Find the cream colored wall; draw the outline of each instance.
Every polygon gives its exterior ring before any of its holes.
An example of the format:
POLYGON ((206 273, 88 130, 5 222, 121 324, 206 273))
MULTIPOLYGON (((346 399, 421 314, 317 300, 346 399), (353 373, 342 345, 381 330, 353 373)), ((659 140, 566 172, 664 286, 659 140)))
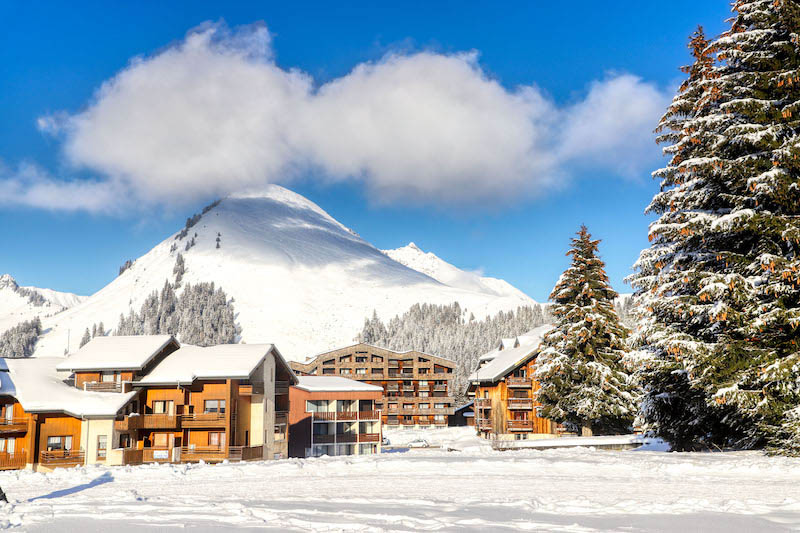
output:
POLYGON ((276 364, 274 353, 270 352, 270 354, 266 357, 263 365, 264 387, 262 429, 261 433, 264 439, 264 459, 273 459, 276 452, 274 438, 275 412, 275 386, 276 364))
POLYGON ((251 397, 250 408, 250 445, 255 446, 264 445, 264 395, 254 395, 251 397))
POLYGON ((81 423, 81 441, 85 454, 85 461, 86 465, 95 464, 117 465, 122 463, 122 456, 121 451, 118 453, 112 453, 112 449, 116 441, 114 431, 114 418, 107 419, 84 419, 81 423), (96 456, 97 448, 97 440, 99 435, 106 435, 107 439, 107 456, 105 460, 102 459, 98 460, 96 456))

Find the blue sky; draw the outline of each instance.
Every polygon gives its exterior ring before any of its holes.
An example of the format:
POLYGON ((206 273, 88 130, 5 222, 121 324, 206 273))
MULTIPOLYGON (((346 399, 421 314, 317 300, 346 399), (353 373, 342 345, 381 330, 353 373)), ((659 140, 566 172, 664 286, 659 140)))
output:
MULTIPOLYGON (((388 53, 411 55, 424 51, 444 56, 476 50, 478 69, 512 94, 521 86, 535 86, 551 102, 569 114, 586 99, 593 83, 628 73, 667 96, 681 76, 678 67, 687 62, 686 36, 700 23, 713 35, 722 31, 729 13, 727 1, 672 1, 668 9, 656 2, 511 2, 491 5, 475 2, 405 2, 396 4, 307 2, 301 8, 275 3, 152 2, 109 6, 105 3, 5 3, 0 9, 0 66, 0 156, 6 175, 13 175, 21 165, 34 165, 42 172, 71 181, 104 179, 102 165, 76 165, 66 162, 64 136, 50 134, 37 125, 37 119, 64 114, 78 116, 92 105, 94 92, 138 56, 152 57, 182 42, 188 31, 207 21, 224 22, 228 29, 263 21, 269 30, 275 65, 284 70, 299 69, 319 85, 345 77, 359 64, 379 61, 388 53)), ((448 202, 446 192, 438 196, 385 197, 366 181, 323 179, 324 169, 295 177, 289 187, 308 197, 379 248, 399 247, 411 241, 462 268, 483 270, 487 275, 503 278, 543 302, 568 260, 564 255, 570 238, 582 222, 603 242, 600 248, 615 289, 629 291, 622 281, 646 241, 647 218, 641 213, 658 186, 648 176, 659 163, 657 146, 644 153, 636 152, 640 162, 633 171, 617 172, 613 164, 573 156, 557 186, 517 195, 514 182, 465 202, 448 202)), ((144 210, 119 206, 108 212, 35 207, 11 200, 0 204, 0 228, 4 229, 0 271, 11 273, 21 283, 86 294, 94 292, 113 279, 121 262, 141 255, 173 231, 208 199, 200 197, 183 202, 164 201, 144 210)), ((590 105, 586 125, 592 125, 590 105)), ((558 133, 558 123, 548 131, 558 133)))

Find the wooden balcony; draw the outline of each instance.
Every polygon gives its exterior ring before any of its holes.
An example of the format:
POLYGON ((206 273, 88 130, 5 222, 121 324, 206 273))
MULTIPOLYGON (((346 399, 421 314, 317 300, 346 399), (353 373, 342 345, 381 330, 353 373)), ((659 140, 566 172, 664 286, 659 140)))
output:
POLYGON ((533 407, 533 400, 530 398, 508 398, 507 403, 508 409, 515 410, 531 410, 533 407))
POLYGON ((13 454, 5 453, 0 453, 0 470, 8 470, 25 469, 27 458, 23 450, 23 453, 17 453, 13 454))
POLYGON ((10 419, 2 418, 0 421, 0 434, 19 432, 27 432, 28 424, 28 420, 24 418, 14 418, 10 419))
POLYGON ((368 420, 378 420, 381 415, 381 411, 341 411, 337 412, 318 412, 312 413, 312 421, 317 422, 345 421, 368 420))
POLYGON ((263 384, 240 384, 238 388, 238 395, 243 396, 264 395, 264 388, 263 384))
MULTIPOLYGON (((180 458, 181 462, 195 462, 199 461, 212 462, 220 462, 229 458, 229 448, 218 446, 209 446, 205 447, 182 447, 180 453, 180 458)), ((241 460, 242 456, 241 451, 241 447, 230 447, 236 448, 234 460, 241 460)))
POLYGON ((434 385, 433 390, 437 392, 442 391, 446 392, 448 389, 447 385, 445 384, 443 385, 434 385))
POLYGON ((358 435, 358 442, 370 443, 371 442, 380 442, 380 434, 376 433, 363 433, 358 435))
POLYGON ((145 463, 168 463, 172 462, 173 456, 172 448, 151 448, 142 448, 142 461, 145 463))
POLYGON ((84 451, 74 450, 61 450, 57 451, 44 451, 40 452, 39 463, 44 466, 52 468, 57 467, 70 467, 84 464, 85 456, 84 451))
POLYGON ((533 422, 530 420, 508 420, 508 431, 533 431, 533 422))
POLYGON ((144 415, 127 415, 121 420, 115 421, 115 429, 122 430, 147 429, 176 429, 180 427, 181 416, 165 414, 146 414, 144 415))
POLYGON ((331 444, 335 443, 346 444, 360 442, 380 442, 380 434, 376 433, 337 433, 339 434, 312 435, 313 444, 331 444))
POLYGON ((477 419, 476 422, 477 427, 481 430, 491 430, 492 428, 491 420, 487 418, 480 418, 482 419, 477 419))
POLYGON ((488 409, 491 408, 491 399, 489 398, 477 398, 474 400, 474 404, 476 408, 488 409))
POLYGON ((181 427, 186 428, 195 428, 224 427, 226 424, 226 413, 192 413, 188 414, 180 415, 180 419, 181 427))
POLYGON ((275 425, 284 425, 288 424, 288 411, 276 411, 275 414, 275 425))
POLYGON ((532 382, 530 378, 517 377, 510 376, 506 378, 506 383, 507 387, 512 388, 529 388, 532 386, 532 382))
POLYGON ((142 464, 143 460, 143 449, 131 448, 124 448, 122 451, 122 460, 123 464, 128 465, 133 465, 142 464))
POLYGON ((124 386, 122 382, 110 381, 112 382, 83 382, 83 391, 104 392, 111 392, 120 393, 124 391, 124 386))
POLYGON ((416 424, 416 422, 412 420, 401 420, 400 423, 400 425, 405 425, 412 426, 416 424))

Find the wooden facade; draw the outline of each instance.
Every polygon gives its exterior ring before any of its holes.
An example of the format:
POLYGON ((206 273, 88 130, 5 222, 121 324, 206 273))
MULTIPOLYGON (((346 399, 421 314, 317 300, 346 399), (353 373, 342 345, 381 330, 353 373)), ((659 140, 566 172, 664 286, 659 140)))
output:
POLYGON ((516 439, 539 438, 543 435, 552 435, 557 433, 557 425, 551 420, 539 416, 540 407, 535 398, 535 392, 540 386, 533 377, 535 357, 535 352, 510 370, 503 376, 495 380, 472 381, 468 394, 474 397, 474 424, 478 433, 485 438, 502 439, 516 439))
POLYGON ((339 376, 379 386, 384 389, 383 399, 376 403, 376 408, 382 411, 383 424, 392 427, 415 427, 448 426, 448 419, 454 412, 452 392, 455 364, 450 360, 416 351, 399 352, 362 343, 320 354, 307 363, 290 362, 292 369, 299 374, 315 376, 339 376))
POLYGON ((382 438, 381 415, 375 406, 383 398, 382 391, 307 391, 293 385, 290 390, 289 433, 289 456, 294 457, 354 455, 379 453, 382 438))

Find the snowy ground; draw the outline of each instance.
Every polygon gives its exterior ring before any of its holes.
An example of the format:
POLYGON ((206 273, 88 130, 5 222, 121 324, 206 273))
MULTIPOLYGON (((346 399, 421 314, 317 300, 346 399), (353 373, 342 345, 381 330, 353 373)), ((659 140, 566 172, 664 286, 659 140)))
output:
POLYGON ((800 529, 800 461, 784 458, 768 458, 758 453, 678 454, 646 451, 613 452, 580 448, 539 451, 492 452, 461 428, 389 435, 398 442, 423 432, 433 442, 463 449, 459 453, 431 449, 381 455, 218 465, 152 465, 133 467, 68 469, 46 474, 26 472, 0 472, 0 484, 12 502, 0 510, 0 526, 27 531, 138 531, 143 525, 168 532, 180 528, 238 530, 245 528, 306 531, 416 531, 459 530, 482 531, 529 530, 581 532, 594 531, 785 531, 800 529))

